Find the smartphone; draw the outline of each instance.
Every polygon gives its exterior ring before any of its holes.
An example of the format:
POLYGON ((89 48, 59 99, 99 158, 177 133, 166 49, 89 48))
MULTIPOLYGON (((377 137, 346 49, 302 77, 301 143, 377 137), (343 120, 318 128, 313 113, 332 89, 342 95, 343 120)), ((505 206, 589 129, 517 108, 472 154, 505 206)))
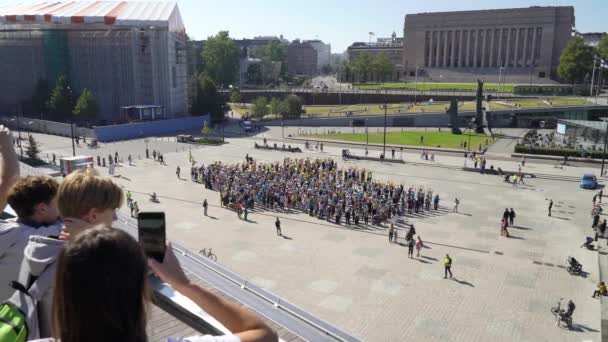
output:
POLYGON ((163 262, 165 252, 166 242, 165 216, 164 212, 140 212, 138 215, 138 238, 139 242, 147 256, 154 259, 159 262, 163 262))

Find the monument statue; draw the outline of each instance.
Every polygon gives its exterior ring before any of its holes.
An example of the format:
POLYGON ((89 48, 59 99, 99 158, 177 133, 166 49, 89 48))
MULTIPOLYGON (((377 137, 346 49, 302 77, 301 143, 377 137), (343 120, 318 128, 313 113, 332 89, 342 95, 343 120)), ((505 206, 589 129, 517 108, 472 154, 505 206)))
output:
POLYGON ((459 127, 458 120, 458 103, 456 99, 452 99, 448 110, 447 113, 449 116, 449 125, 451 128, 452 134, 462 134, 462 132, 459 127))

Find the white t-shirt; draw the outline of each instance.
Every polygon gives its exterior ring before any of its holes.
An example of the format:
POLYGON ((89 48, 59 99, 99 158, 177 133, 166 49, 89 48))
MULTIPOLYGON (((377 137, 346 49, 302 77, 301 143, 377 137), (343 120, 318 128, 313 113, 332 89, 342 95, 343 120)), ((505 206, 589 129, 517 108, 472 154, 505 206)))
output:
POLYGON ((0 220, 0 280, 0 303, 10 297, 15 290, 8 285, 9 281, 18 280, 19 273, 24 255, 24 249, 28 243, 29 237, 34 235, 45 236, 59 236, 62 225, 58 223, 50 226, 41 226, 37 228, 26 225, 14 219, 8 220, 0 220))
MULTIPOLYGON (((241 342, 241 340, 238 336, 234 335, 213 336, 211 335, 205 335, 201 336, 194 336, 182 339, 178 339, 168 338, 167 342, 241 342)), ((43 339, 32 340, 29 342, 54 342, 59 341, 52 338, 47 338, 43 339)))

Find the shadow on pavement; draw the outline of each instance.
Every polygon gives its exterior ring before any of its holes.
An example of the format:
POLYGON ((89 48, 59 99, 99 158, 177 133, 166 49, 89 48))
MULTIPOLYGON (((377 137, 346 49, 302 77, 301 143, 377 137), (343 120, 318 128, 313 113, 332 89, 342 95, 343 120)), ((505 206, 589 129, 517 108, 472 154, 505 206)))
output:
POLYGON ((451 278, 450 279, 462 285, 466 285, 471 287, 475 287, 474 285, 466 281, 462 280, 458 280, 457 278, 453 277, 451 278))

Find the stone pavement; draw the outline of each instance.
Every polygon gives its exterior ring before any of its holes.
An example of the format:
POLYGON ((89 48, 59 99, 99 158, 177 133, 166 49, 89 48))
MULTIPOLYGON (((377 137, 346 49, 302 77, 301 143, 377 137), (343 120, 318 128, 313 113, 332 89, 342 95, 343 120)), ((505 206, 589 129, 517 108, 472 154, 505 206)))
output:
MULTIPOLYGON (((585 236, 591 235, 589 213, 593 191, 580 189, 577 182, 542 179, 526 179, 527 185, 514 188, 499 177, 455 170, 464 163, 462 157, 442 156, 434 163, 419 160, 419 155, 404 153, 404 159, 417 162, 398 166, 386 163, 338 160, 339 148, 327 148, 325 153, 288 154, 254 150, 250 139, 228 139, 229 144, 219 147, 203 146, 192 151, 197 162, 241 162, 246 153, 258 160, 279 161, 285 158, 334 156, 341 167, 363 167, 373 169, 375 179, 433 188, 441 196, 440 211, 405 217, 398 225, 400 236, 404 236, 405 223, 413 223, 428 248, 423 249, 420 258, 407 259, 407 248, 387 242, 386 228, 366 227, 351 229, 322 221, 297 213, 254 211, 247 222, 238 219, 235 213, 219 207, 219 195, 187 179, 178 180, 175 175, 176 164, 181 166, 183 175, 189 178, 189 165, 186 153, 173 151, 184 145, 153 140, 158 149, 165 149, 167 166, 161 166, 151 160, 137 160, 134 166, 121 167, 116 182, 133 192, 143 212, 161 210, 167 213, 169 238, 183 243, 194 250, 211 247, 221 263, 257 284, 274 292, 295 304, 365 340, 374 341, 418 340, 429 341, 600 341, 600 302, 590 297, 598 280, 598 253, 579 248, 585 236), (560 298, 573 299, 577 307, 572 331, 557 327, 550 309, 560 298), (505 207, 513 207, 517 215, 510 240, 499 236, 499 222, 505 207), (563 267, 568 255, 576 257, 588 272, 582 277, 570 276, 563 267), (444 280, 442 260, 447 252, 452 256, 454 279, 444 280), (275 235, 273 221, 277 216, 282 219, 284 238, 275 235), (201 204, 204 197, 210 202, 209 217, 203 217, 201 204), (160 204, 149 203, 147 194, 155 191, 160 197, 160 204), (554 201, 554 217, 547 217, 547 203, 551 197, 554 201), (461 200, 459 213, 450 213, 455 196, 461 200)), ((572 167, 558 169, 552 165, 528 163, 524 171, 575 177, 593 169, 572 167)), ((121 156, 146 149, 142 140, 102 147, 109 150, 117 149, 121 156)), ((44 149, 54 147, 55 152, 70 150, 69 139, 39 136, 44 149)), ((516 170, 515 163, 507 161, 489 161, 496 166, 516 170)))

